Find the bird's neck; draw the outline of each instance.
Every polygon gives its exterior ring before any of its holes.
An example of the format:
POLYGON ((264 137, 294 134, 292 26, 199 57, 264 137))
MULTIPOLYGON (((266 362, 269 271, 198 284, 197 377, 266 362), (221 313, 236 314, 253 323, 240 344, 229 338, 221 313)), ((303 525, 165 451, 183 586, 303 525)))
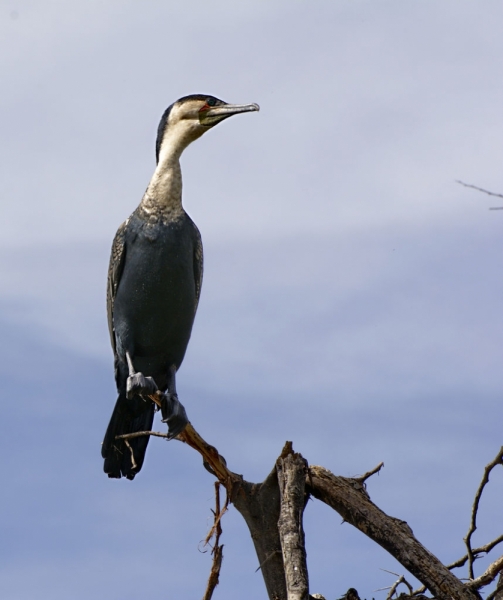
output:
POLYGON ((184 147, 179 144, 171 142, 168 140, 162 145, 159 157, 159 161, 140 205, 141 208, 148 214, 155 212, 160 212, 164 213, 171 218, 176 218, 183 214, 182 199, 182 177, 180 163, 180 157, 184 147))

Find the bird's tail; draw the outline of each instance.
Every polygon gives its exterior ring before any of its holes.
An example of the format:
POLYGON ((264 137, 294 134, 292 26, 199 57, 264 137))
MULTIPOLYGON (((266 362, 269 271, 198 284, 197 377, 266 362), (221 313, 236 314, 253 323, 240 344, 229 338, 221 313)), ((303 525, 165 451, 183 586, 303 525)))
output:
POLYGON ((143 431, 151 431, 155 410, 155 406, 153 402, 135 397, 141 404, 141 410, 130 411, 130 401, 119 395, 102 444, 102 456, 104 460, 104 470, 110 478, 119 478, 123 476, 131 480, 141 470, 150 436, 143 436, 126 440, 116 438, 116 436, 143 431))

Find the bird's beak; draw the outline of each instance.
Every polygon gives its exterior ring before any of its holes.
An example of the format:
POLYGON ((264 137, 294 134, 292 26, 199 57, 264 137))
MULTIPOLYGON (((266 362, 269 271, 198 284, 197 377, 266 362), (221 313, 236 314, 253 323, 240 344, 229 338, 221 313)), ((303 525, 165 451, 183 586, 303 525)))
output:
POLYGON ((258 104, 253 103, 251 104, 227 104, 211 107, 200 111, 200 124, 208 126, 212 126, 231 116, 247 112, 259 111, 260 109, 258 104))

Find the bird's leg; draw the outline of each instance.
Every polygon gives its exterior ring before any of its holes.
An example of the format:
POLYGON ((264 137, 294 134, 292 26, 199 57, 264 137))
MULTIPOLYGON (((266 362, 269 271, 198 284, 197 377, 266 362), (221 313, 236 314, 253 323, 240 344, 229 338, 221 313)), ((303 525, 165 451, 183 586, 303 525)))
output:
POLYGON ((140 395, 143 399, 146 396, 154 394, 158 391, 157 385, 152 377, 146 377, 140 372, 136 372, 134 368, 130 354, 126 351, 126 356, 129 372, 129 376, 127 380, 126 395, 128 399, 132 399, 136 395, 140 395))
POLYGON ((167 390, 163 395, 161 402, 162 422, 168 423, 168 439, 172 439, 182 432, 185 427, 189 422, 184 408, 178 399, 176 388, 176 368, 173 364, 169 369, 167 390))

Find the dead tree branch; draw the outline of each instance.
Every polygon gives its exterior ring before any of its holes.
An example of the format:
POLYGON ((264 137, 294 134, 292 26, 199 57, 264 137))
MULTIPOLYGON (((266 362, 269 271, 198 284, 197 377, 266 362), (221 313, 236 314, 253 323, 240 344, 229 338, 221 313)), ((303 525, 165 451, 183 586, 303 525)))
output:
POLYGON ((489 476, 493 468, 499 465, 503 464, 503 447, 501 447, 499 452, 493 461, 490 462, 485 468, 483 477, 476 493, 472 508, 470 526, 467 534, 464 539, 467 550, 469 578, 474 579, 473 563, 475 559, 474 552, 471 547, 471 538, 477 527, 476 521, 480 500, 484 489, 489 480, 489 476))
POLYGON ((135 438, 149 435, 150 436, 163 438, 168 439, 168 435, 165 433, 150 431, 141 431, 137 432, 131 433, 116 436, 116 439, 124 439, 126 440, 135 438))
POLYGON ((400 574, 384 569, 380 569, 386 572, 399 577, 399 579, 395 581, 393 585, 378 589, 374 591, 384 591, 389 589, 389 592, 387 596, 386 600, 391 600, 394 594, 396 594, 397 590, 400 585, 405 585, 408 589, 411 596, 413 593, 413 588, 405 578, 404 575, 398 575, 400 574))
MULTIPOLYGON (((486 554, 490 552, 494 547, 503 541, 503 534, 498 537, 487 544, 483 546, 473 549, 472 552, 474 559, 477 559, 479 554, 485 553, 486 554)), ((447 565, 448 569, 458 568, 464 566, 468 559, 468 554, 465 554, 463 557, 447 565)))
POLYGON ((497 588, 485 599, 487 600, 503 600, 503 571, 500 575, 498 582, 497 588))
MULTIPOLYGON (((359 478, 337 477, 323 467, 315 466, 309 468, 301 455, 293 452, 291 443, 287 442, 275 467, 261 484, 250 483, 228 469, 225 460, 214 447, 208 444, 189 423, 186 428, 177 438, 194 448, 202 455, 205 465, 226 489, 229 499, 244 518, 250 531, 270 600, 305 600, 309 599, 302 519, 307 494, 311 494, 336 510, 344 520, 359 529, 393 556, 433 594, 437 600, 480 600, 478 589, 492 582, 503 568, 503 557, 494 562, 483 575, 465 585, 415 538, 407 523, 387 515, 372 503, 366 489, 366 480, 382 468, 382 463, 359 478)), ((491 469, 503 461, 503 447, 495 460, 486 467, 483 480, 478 490, 472 513, 472 526, 467 537, 469 551, 467 556, 453 564, 453 568, 471 559, 472 569, 474 557, 479 553, 488 551, 503 540, 503 536, 480 548, 471 550, 470 538, 476 527, 476 515, 482 491, 488 480, 491 469)), ((218 530, 222 513, 218 503, 215 512, 215 523, 211 533, 218 530)), ((119 437, 126 439, 141 435, 168 436, 155 432, 140 432, 119 437)), ((217 582, 222 555, 214 558, 217 582)), ((410 597, 420 598, 421 589, 410 597)), ((404 579, 395 583, 395 591, 399 583, 407 584, 404 579)))
POLYGON ((221 518, 227 509, 228 501, 228 495, 225 504, 222 510, 220 508, 220 483, 215 481, 215 500, 214 523, 205 540, 205 545, 209 543, 210 539, 215 535, 215 541, 212 549, 213 561, 205 593, 202 600, 211 600, 215 587, 218 585, 220 572, 223 556, 223 545, 219 544, 221 533, 222 535, 221 518))
MULTIPOLYGON (((228 469, 225 460, 214 447, 208 444, 189 423, 177 439, 189 445, 200 453, 204 462, 226 489, 230 500, 246 521, 253 541, 270 600, 287 600, 287 596, 281 544, 277 525, 280 513, 280 497, 276 469, 275 467, 262 484, 254 484, 243 480, 242 476, 232 472, 228 469)), ((143 434, 150 435, 155 432, 140 432, 140 434, 128 434, 121 437, 126 438, 143 434)), ((158 394, 150 396, 156 403, 161 404, 158 394)), ((158 437, 168 437, 164 434, 154 433, 158 437)))
POLYGON ((231 499, 234 505, 243 517, 249 529, 270 600, 287 600, 287 593, 281 542, 277 525, 280 517, 280 495, 276 467, 271 472, 263 483, 255 484, 245 481, 237 488, 231 499))
POLYGON ((311 482, 310 489, 313 496, 323 501, 339 513, 343 518, 380 545, 393 556, 411 573, 424 584, 429 591, 433 593, 438 600, 480 600, 479 594, 474 590, 468 588, 456 577, 431 553, 417 541, 407 523, 387 515, 371 502, 366 491, 355 487, 354 480, 335 476, 325 468, 313 465, 310 469, 311 482))
MULTIPOLYGON (((396 592, 399 585, 407 583, 403 575, 401 575, 397 581, 392 585, 388 594, 386 600, 392 600, 393 596, 396 592)), ((412 592, 412 588, 410 588, 411 593, 412 592)))
POLYGON ((204 545, 208 544, 213 536, 217 537, 216 538, 215 543, 218 544, 219 538, 222 532, 220 523, 221 519, 227 510, 229 499, 227 495, 223 509, 220 509, 220 482, 215 482, 215 504, 216 506, 215 511, 212 511, 214 515, 214 523, 212 527, 206 537, 204 541, 204 545))
POLYGON ((281 508, 278 523, 278 527, 282 549, 288 600, 306 600, 308 596, 308 576, 305 546, 305 540, 302 519, 304 508, 306 503, 305 484, 307 469, 307 463, 301 455, 293 452, 291 443, 287 442, 283 451, 276 464, 280 495, 281 508))
MULTIPOLYGON (((500 194, 492 192, 474 185, 465 183, 459 180, 456 180, 456 182, 467 188, 471 188, 484 193, 488 195, 496 197, 503 198, 503 194, 500 194)), ((503 210, 503 207, 490 207, 490 210, 503 210)))
POLYGON ((503 555, 497 559, 497 560, 490 564, 486 571, 482 575, 468 583, 469 588, 478 589, 492 583, 499 573, 501 573, 503 569, 503 555))
POLYGON ((354 478, 354 480, 360 482, 361 484, 365 484, 366 480, 372 476, 373 475, 380 472, 380 471, 384 466, 384 462, 381 462, 373 469, 367 472, 363 475, 359 477, 354 478))
MULTIPOLYGON (((479 554, 485 553, 489 553, 494 547, 503 541, 503 535, 502 535, 483 546, 473 549, 472 552, 475 559, 479 558, 479 554)), ((448 570, 461 567, 465 565, 468 559, 468 555, 466 553, 463 557, 447 565, 448 570)), ((413 597, 426 591, 426 587, 422 586, 413 592, 413 597)), ((486 600, 490 600, 491 596, 487 596, 486 600)), ((495 600, 503 600, 503 593, 502 597, 495 600)), ((502 583, 503 585, 503 578, 502 583)))
POLYGON ((476 186, 472 184, 468 184, 460 180, 456 180, 456 182, 467 188, 471 188, 484 193, 488 195, 496 197, 503 198, 503 194, 495 193, 480 187, 476 186))

